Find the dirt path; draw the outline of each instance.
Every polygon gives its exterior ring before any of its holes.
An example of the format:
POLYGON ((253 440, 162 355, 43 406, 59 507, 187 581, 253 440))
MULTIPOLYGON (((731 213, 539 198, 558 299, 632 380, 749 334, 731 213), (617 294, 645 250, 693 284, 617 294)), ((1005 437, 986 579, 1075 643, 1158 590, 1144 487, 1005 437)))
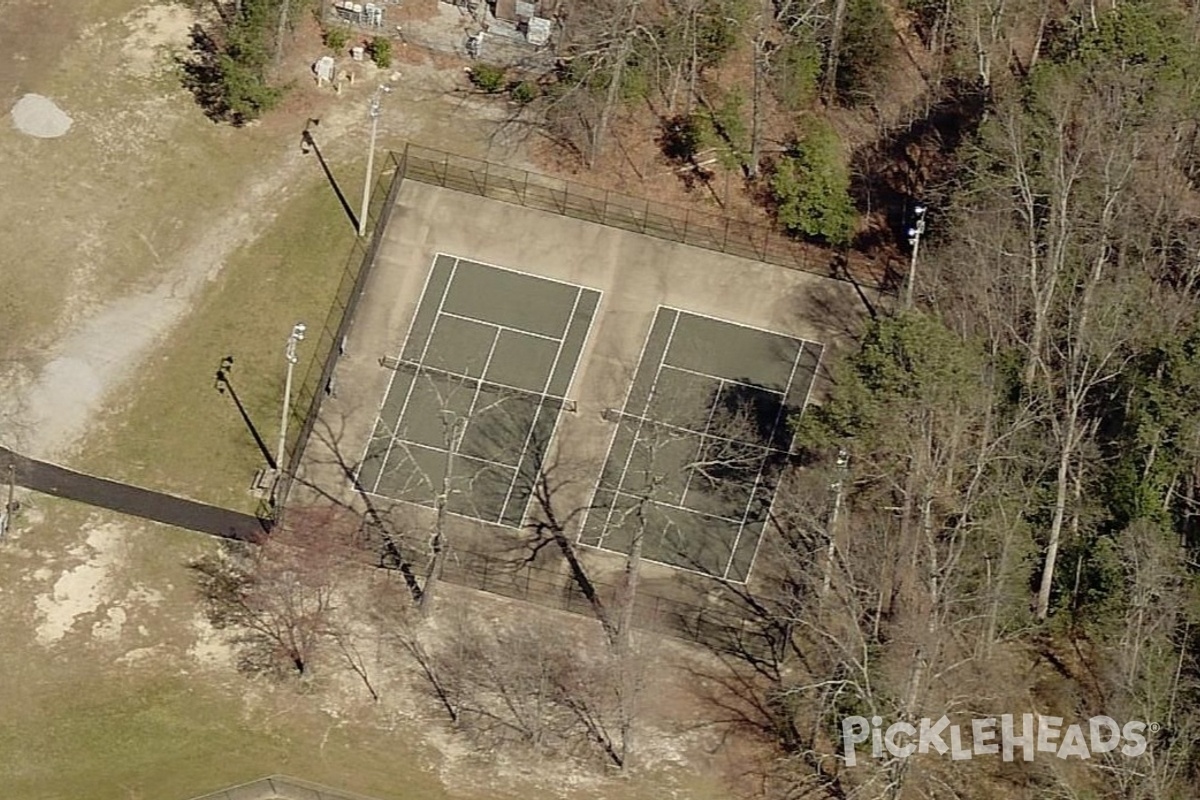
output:
MULTIPOLYGON (((217 275, 228 257, 268 223, 272 213, 270 200, 309 167, 298 148, 290 148, 263 166, 259 176, 247 182, 236 204, 220 213, 204 235, 174 259, 161 265, 161 277, 153 287, 113 298, 48 349, 48 359, 36 377, 15 387, 7 399, 7 415, 0 410, 0 422, 14 448, 31 456, 50 460, 64 458, 84 433, 89 419, 99 411, 112 391, 129 379, 155 346, 187 312, 200 289, 217 275)), ((346 126, 332 119, 322 132, 333 133, 346 126)))
MULTIPOLYGON (((266 122, 261 132, 269 137, 268 155, 236 177, 238 190, 221 192, 230 199, 197 197, 183 205, 191 232, 176 248, 169 235, 152 242, 140 228, 178 225, 179 206, 156 211, 162 219, 145 219, 132 235, 116 232, 114 223, 138 218, 139 211, 122 203, 99 213, 94 252, 70 252, 55 261, 40 244, 29 242, 55 274, 39 273, 57 299, 65 298, 61 312, 46 315, 46 339, 28 347, 22 337, 8 342, 20 349, 15 361, 0 362, 0 443, 33 457, 60 462, 69 461, 92 420, 131 378, 190 309, 205 285, 219 274, 229 257, 269 228, 277 201, 293 185, 315 179, 315 162, 301 153, 298 135, 308 114, 316 110, 323 117, 317 134, 327 159, 352 162, 360 155, 367 85, 341 97, 298 90, 302 100, 266 122), (128 262, 123 254, 144 247, 139 256, 148 260, 140 278, 98 295, 72 277, 128 262)), ((467 130, 469 140, 484 141, 489 126, 478 118, 489 114, 470 101, 451 97, 460 71, 432 65, 402 64, 403 76, 397 81, 381 122, 380 148, 401 138, 462 145, 467 130)), ((150 203, 144 214, 156 212, 146 192, 180 190, 168 184, 137 185, 137 179, 115 169, 90 176, 88 188, 97 196, 133 196, 133 203, 150 203)), ((52 221, 62 231, 47 241, 73 242, 83 240, 70 211, 52 221)), ((207 123, 184 117, 155 132, 169 140, 207 123)), ((140 54, 122 68, 138 75, 155 72, 140 54)), ((35 76, 22 72, 29 79, 9 88, 13 94, 38 85, 35 76)), ((38 294, 16 298, 27 309, 40 307, 38 294)), ((45 61, 32 66, 51 76, 57 67, 45 61)), ((124 114, 124 99, 108 109, 114 118, 124 114)), ((122 159, 133 166, 139 154, 126 148, 122 159)), ((130 18, 145 26, 145 9, 130 18)), ((135 24, 133 40, 149 35, 135 24)), ((103 138, 85 126, 80 136, 103 138)), ((95 0, 120 4, 124 12, 129 0, 95 0)), ((136 47, 137 54, 154 50, 148 44, 136 47)), ((0 27, 0 33, 13 38, 19 33, 0 27)), ((64 33, 63 48, 76 33, 64 33)), ((155 158, 173 158, 169 148, 155 158)), ((85 156, 100 152, 95 145, 85 156)), ((107 30, 100 23, 91 30, 107 30)))

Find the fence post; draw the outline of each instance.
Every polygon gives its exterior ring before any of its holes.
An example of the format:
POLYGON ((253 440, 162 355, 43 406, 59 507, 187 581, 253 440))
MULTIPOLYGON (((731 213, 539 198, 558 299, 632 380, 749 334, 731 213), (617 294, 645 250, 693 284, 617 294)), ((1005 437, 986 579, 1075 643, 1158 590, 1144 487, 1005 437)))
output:
POLYGON ((604 193, 603 205, 601 210, 600 221, 602 225, 607 225, 607 217, 610 201, 610 191, 606 189, 604 193))
POLYGON ((484 163, 483 192, 484 197, 488 197, 488 182, 490 166, 490 162, 485 160, 484 163))
POLYGON ((647 231, 648 225, 649 207, 650 203, 649 198, 646 198, 642 222, 641 231, 644 235, 647 231))
POLYGON ((690 220, 690 208, 685 210, 685 215, 684 224, 681 242, 686 244, 688 240, 688 231, 690 220))
POLYGON ((770 238, 772 230, 769 226, 765 226, 765 231, 761 260, 765 263, 769 263, 767 256, 770 238))
POLYGON ((726 215, 725 220, 721 253, 727 253, 727 245, 730 223, 730 218, 726 215))
POLYGON ((449 154, 445 152, 443 159, 443 168, 440 185, 445 188, 447 184, 448 168, 449 154))
POLYGON ((521 200, 523 205, 527 205, 527 197, 529 178, 530 174, 528 170, 524 170, 524 182, 521 194, 521 200))

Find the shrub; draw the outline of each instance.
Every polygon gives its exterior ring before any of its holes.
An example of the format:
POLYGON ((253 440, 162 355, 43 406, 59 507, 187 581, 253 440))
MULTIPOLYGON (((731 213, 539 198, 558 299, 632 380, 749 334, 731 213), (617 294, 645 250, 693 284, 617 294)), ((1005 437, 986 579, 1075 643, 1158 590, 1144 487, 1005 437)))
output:
POLYGON ((673 160, 681 162, 687 162, 694 159, 712 137, 711 126, 702 115, 694 113, 690 115, 680 115, 664 122, 662 135, 660 141, 664 155, 673 160))
POLYGON ((367 53, 375 64, 382 69, 389 68, 392 64, 392 44, 389 38, 377 36, 370 41, 367 46, 367 53))
POLYGON ((489 93, 498 93, 506 87, 506 79, 505 70, 501 67, 485 64, 476 64, 471 68, 470 77, 471 82, 482 91, 489 93))
POLYGON ((809 105, 816 96, 823 61, 821 49, 816 43, 808 39, 797 37, 781 47, 775 63, 774 82, 776 96, 787 110, 796 112, 809 105))
POLYGON ((511 93, 512 99, 521 104, 526 104, 531 102, 540 96, 540 87, 533 81, 526 80, 518 83, 512 88, 511 93))
POLYGON ((335 27, 329 27, 325 28, 322 34, 323 44, 335 53, 341 53, 345 51, 349 42, 350 32, 347 26, 340 25, 335 27))
POLYGON ((849 194, 850 177, 848 169, 843 161, 835 134, 827 125, 813 127, 776 165, 770 180, 770 186, 779 220, 789 232, 824 241, 840 247, 849 243, 855 220, 855 210, 849 194))

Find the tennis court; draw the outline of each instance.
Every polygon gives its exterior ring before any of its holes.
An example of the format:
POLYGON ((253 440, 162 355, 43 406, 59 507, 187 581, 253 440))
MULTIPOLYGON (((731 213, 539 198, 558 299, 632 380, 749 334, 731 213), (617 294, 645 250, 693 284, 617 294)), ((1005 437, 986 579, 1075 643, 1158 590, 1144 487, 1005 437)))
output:
POLYGON ((788 418, 806 405, 822 352, 820 344, 659 305, 622 410, 610 409, 606 416, 616 424, 605 465, 580 535, 580 543, 626 554, 640 533, 643 558, 739 582, 747 580, 775 492, 777 475, 787 458, 792 438, 788 418))
POLYGON ((449 512, 511 527, 521 527, 540 463, 563 409, 571 407, 567 397, 602 293, 596 290, 439 253, 435 258, 400 355, 382 361, 393 373, 356 479, 361 489, 374 495, 436 507, 441 496, 449 512))

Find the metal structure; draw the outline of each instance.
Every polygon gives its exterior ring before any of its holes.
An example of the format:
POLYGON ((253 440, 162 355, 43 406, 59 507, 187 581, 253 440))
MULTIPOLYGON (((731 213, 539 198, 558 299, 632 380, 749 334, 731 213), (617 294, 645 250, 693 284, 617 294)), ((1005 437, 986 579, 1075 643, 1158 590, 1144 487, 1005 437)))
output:
POLYGON ((485 161, 457 155, 409 143, 405 146, 402 157, 406 178, 430 184, 713 251, 823 276, 879 291, 888 290, 887 267, 882 263, 869 264, 871 274, 863 274, 864 262, 857 262, 858 271, 850 277, 842 254, 796 240, 774 226, 752 224, 719 214, 679 207, 485 161))
POLYGON ((370 195, 372 184, 375 150, 379 117, 381 112, 381 103, 382 95, 390 92, 391 88, 381 84, 372 95, 368 111, 371 121, 371 129, 368 148, 366 173, 363 186, 363 193, 358 231, 359 237, 366 236, 370 195))
POLYGON ((303 322, 297 322, 287 340, 285 352, 285 358, 287 363, 285 385, 282 408, 280 431, 276 460, 277 478, 279 473, 284 470, 286 441, 291 399, 294 367, 297 362, 296 345, 304 339, 307 328, 303 322))
POLYGON ((927 207, 923 205, 918 205, 914 208, 915 222, 913 227, 908 230, 908 242, 911 248, 911 257, 908 275, 906 283, 904 304, 906 309, 912 308, 918 254, 921 236, 925 233, 926 225, 925 218, 927 207))

